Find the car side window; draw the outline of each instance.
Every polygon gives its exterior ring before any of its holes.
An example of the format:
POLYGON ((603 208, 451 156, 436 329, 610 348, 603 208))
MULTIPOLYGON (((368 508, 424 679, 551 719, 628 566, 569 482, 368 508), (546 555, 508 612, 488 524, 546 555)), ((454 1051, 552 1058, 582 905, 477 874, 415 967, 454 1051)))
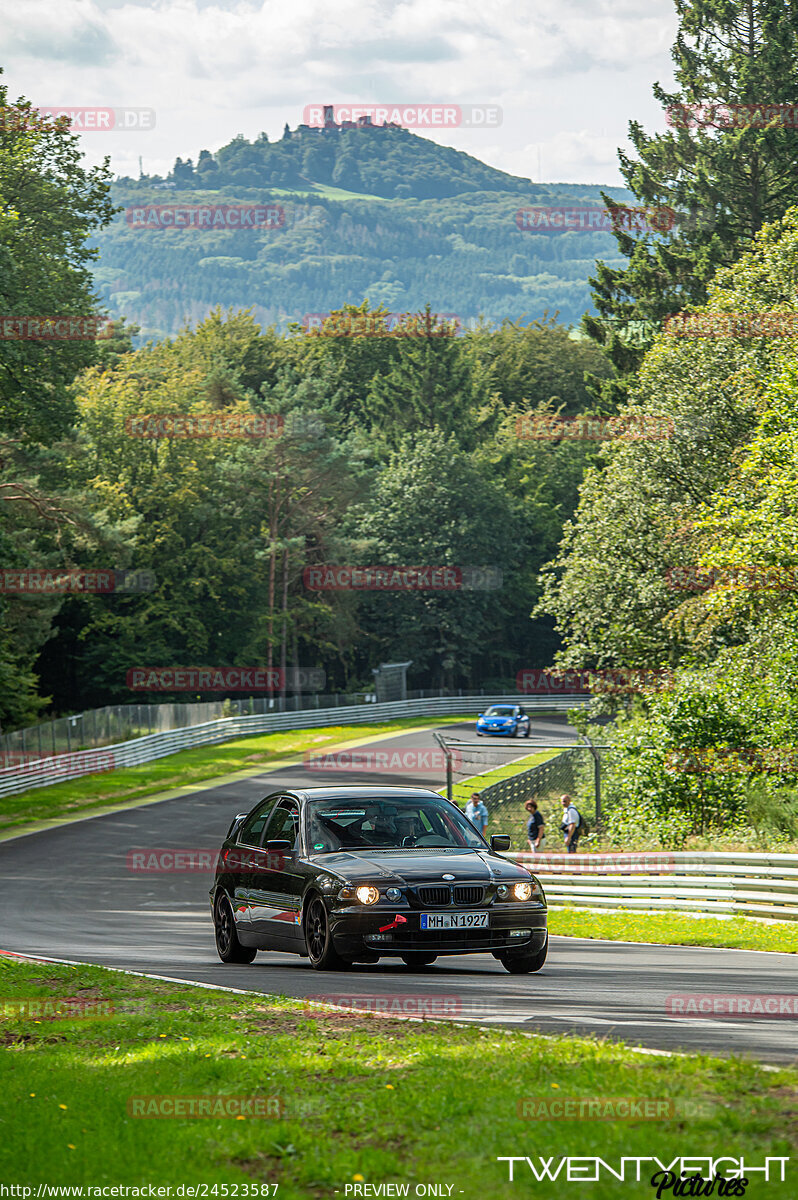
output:
POLYGON ((239 844, 257 847, 261 844, 261 840, 267 823, 279 798, 275 796, 264 801, 244 822, 238 836, 239 844))
POLYGON ((261 845, 265 846, 267 841, 276 840, 289 840, 294 850, 298 848, 299 815, 297 807, 289 801, 283 801, 273 812, 271 818, 261 838, 261 845))

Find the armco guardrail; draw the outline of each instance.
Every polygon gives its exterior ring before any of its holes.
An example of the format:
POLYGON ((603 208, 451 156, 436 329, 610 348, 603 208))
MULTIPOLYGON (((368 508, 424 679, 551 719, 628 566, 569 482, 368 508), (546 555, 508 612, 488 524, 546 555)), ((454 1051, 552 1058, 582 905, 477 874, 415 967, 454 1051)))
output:
POLYGON ((540 878, 550 905, 613 910, 668 911, 717 916, 742 915, 781 919, 798 919, 798 854, 701 852, 544 854, 508 852, 506 857, 522 862, 540 878))
MULTIPOLYGON (((378 722, 409 716, 443 716, 461 713, 496 703, 517 703, 518 696, 469 696, 465 695, 346 706, 336 709, 315 709, 224 718, 185 728, 148 735, 109 746, 42 758, 21 756, 23 760, 0 770, 0 797, 121 767, 136 766, 188 748, 217 743, 252 734, 292 729, 315 728, 336 723, 352 724, 378 722)), ((556 700, 543 697, 525 698, 524 703, 528 710, 563 711, 587 702, 586 696, 558 696, 556 700)))

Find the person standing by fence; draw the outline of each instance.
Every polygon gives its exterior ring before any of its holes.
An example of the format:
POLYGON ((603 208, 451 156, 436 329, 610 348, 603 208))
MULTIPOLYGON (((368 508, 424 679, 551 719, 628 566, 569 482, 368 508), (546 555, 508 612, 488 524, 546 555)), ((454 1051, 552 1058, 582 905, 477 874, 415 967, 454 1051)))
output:
POLYGON ((563 809, 563 821, 561 825, 561 829, 564 835, 566 849, 568 853, 576 853, 581 829, 581 818, 577 808, 573 805, 570 795, 565 794, 561 798, 563 809))
POLYGON ((542 841, 545 836, 544 819, 538 811, 537 801, 529 798, 524 805, 528 815, 527 832, 529 847, 532 853, 542 853, 542 841))
POLYGON ((465 814, 467 818, 484 837, 486 837, 487 826, 488 822, 488 811, 481 799, 479 792, 473 792, 465 810, 465 814))

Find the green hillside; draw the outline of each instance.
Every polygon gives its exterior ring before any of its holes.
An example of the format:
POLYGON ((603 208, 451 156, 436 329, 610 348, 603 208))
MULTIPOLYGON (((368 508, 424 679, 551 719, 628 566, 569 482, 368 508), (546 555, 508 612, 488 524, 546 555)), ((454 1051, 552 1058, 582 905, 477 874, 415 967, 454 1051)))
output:
MULTIPOLYGON (((591 303, 587 281, 596 257, 617 261, 616 241, 606 232, 531 233, 518 229, 515 212, 527 205, 566 206, 601 203, 600 185, 538 184, 496 170, 468 155, 396 128, 332 131, 301 128, 273 144, 263 135, 251 143, 239 136, 213 154, 203 149, 196 164, 178 159, 169 178, 118 179, 113 189, 114 200, 123 210, 95 240, 102 253, 95 274, 99 294, 112 314, 139 323, 145 336, 161 337, 204 318, 214 305, 252 308, 260 322, 280 325, 366 298, 393 311, 416 311, 429 302, 436 311, 456 313, 464 320, 538 317, 557 310, 565 323, 576 323, 591 303), (285 223, 272 229, 131 228, 128 210, 148 205, 191 206, 267 203, 281 206, 285 223)), ((608 189, 619 200, 631 199, 623 189, 608 189)))

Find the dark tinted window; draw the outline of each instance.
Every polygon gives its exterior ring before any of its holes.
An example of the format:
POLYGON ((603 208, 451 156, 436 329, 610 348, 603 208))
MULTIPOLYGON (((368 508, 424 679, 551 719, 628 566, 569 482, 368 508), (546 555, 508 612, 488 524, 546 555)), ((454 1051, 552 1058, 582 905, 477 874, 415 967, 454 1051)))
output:
POLYGON ((237 840, 242 844, 253 846, 259 846, 267 821, 280 797, 274 796, 264 801, 251 813, 243 824, 237 840))
POLYGON ((283 802, 274 812, 262 838, 262 845, 271 840, 287 840, 291 842, 293 848, 296 850, 298 842, 299 816, 297 808, 292 804, 283 802))
POLYGON ((368 799, 348 804, 346 800, 313 800, 307 807, 307 837, 311 853, 372 848, 484 848, 486 843, 460 811, 444 801, 426 797, 422 799, 368 799))

